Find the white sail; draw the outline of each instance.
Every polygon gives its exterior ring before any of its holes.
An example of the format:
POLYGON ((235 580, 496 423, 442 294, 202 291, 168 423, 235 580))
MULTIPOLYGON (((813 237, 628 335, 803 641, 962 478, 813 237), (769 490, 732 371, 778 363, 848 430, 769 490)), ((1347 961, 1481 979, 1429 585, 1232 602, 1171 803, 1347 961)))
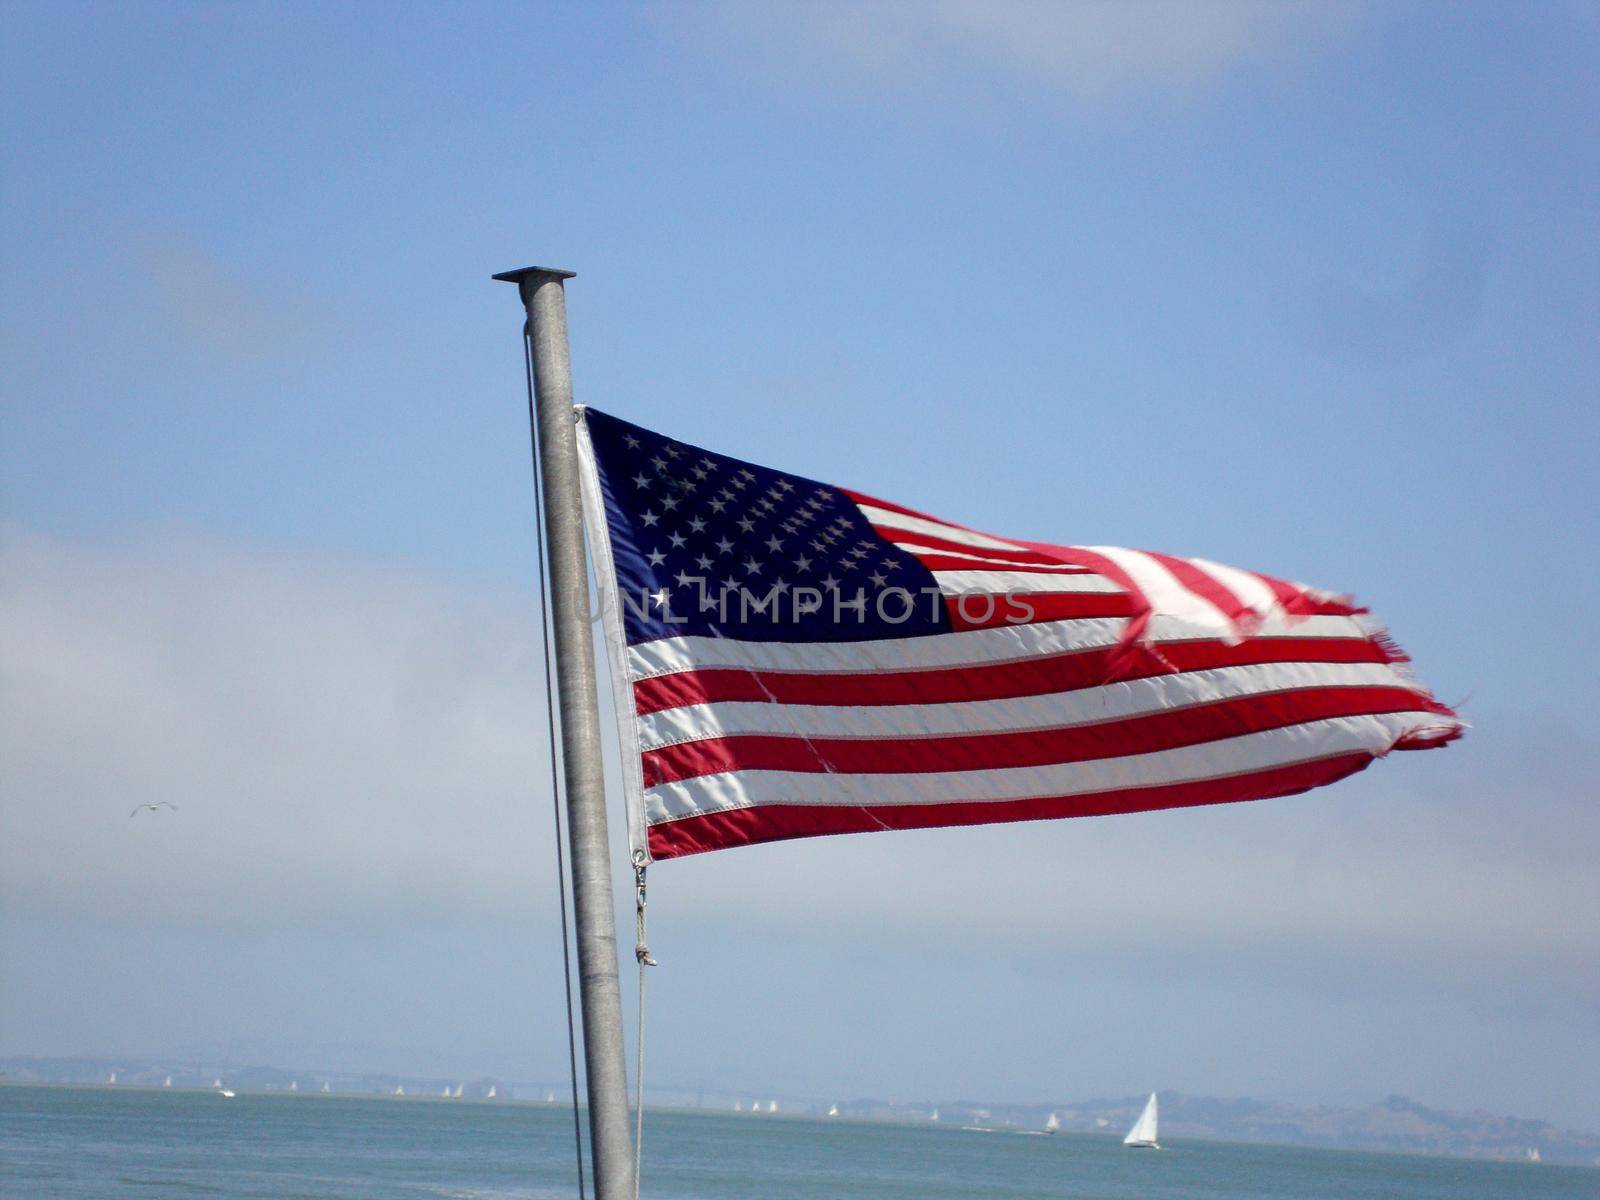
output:
POLYGON ((1046 1132, 1055 1133, 1059 1131, 1060 1127, 1060 1123, 1058 1115, 1053 1112, 1049 1115, 1044 1127, 1046 1132))
POLYGON ((486 1098, 491 1099, 495 1099, 497 1096, 497 1087, 491 1084, 488 1089, 486 1098))
POLYGON ((452 1094, 451 1089, 449 1085, 445 1085, 441 1092, 441 1098, 450 1098, 452 1094))
POLYGON ((839 1110, 837 1104, 831 1104, 827 1114, 830 1117, 835 1117, 839 1115, 839 1110))
POLYGON ((1157 1140, 1158 1107, 1156 1093, 1152 1093, 1139 1118, 1124 1139, 1124 1145, 1146 1148, 1159 1148, 1157 1140))
POLYGON ((170 1088, 172 1085, 172 1077, 169 1075, 165 1077, 163 1085, 164 1088, 170 1088))
POLYGON ((321 1086, 320 1091, 324 1093, 330 1092, 330 1086, 328 1082, 324 1081, 321 1086))
POLYGON ((742 1101, 736 1100, 734 1108, 734 1112, 742 1112, 743 1108, 742 1101))
POLYGON ((940 1112, 936 1107, 930 1115, 930 1120, 936 1122, 940 1120, 940 1112))
POLYGON ((464 1085, 458 1084, 455 1088, 453 1094, 453 1098, 462 1098, 464 1085))
POLYGON ((776 1100, 769 1100, 766 1111, 769 1113, 776 1113, 778 1109, 776 1100))
POLYGON ((222 1086, 222 1082, 219 1078, 215 1078, 212 1085, 213 1089, 220 1089, 222 1086))
POLYGON ((405 1096, 405 1091, 402 1084, 397 1086, 393 1094, 396 1096, 405 1096))
POLYGON ((108 1080, 107 1081, 108 1085, 115 1085, 117 1082, 117 1076, 115 1071, 111 1071, 108 1076, 108 1080))
POLYGON ((291 1092, 298 1092, 298 1086, 297 1081, 291 1081, 288 1090, 291 1092))

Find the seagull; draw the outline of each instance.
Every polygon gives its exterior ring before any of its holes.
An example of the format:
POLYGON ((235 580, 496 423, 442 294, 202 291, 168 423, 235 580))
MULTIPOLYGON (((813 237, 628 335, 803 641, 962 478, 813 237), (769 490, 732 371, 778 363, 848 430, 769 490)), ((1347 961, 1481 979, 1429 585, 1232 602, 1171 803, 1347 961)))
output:
POLYGON ((134 817, 141 811, 148 810, 152 812, 158 811, 162 807, 170 808, 173 811, 177 811, 177 806, 167 801, 159 801, 161 802, 139 804, 130 814, 130 818, 134 817))

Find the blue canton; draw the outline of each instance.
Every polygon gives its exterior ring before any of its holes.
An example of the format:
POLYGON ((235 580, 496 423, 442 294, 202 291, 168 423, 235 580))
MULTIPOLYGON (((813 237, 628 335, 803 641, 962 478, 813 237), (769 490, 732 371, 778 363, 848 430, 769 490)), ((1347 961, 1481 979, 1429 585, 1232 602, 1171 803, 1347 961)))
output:
POLYGON ((922 564, 878 534, 847 495, 830 486, 689 446, 590 408, 584 411, 606 510, 625 634, 629 644, 690 634, 764 641, 849 641, 929 635, 951 631, 936 581, 922 564))

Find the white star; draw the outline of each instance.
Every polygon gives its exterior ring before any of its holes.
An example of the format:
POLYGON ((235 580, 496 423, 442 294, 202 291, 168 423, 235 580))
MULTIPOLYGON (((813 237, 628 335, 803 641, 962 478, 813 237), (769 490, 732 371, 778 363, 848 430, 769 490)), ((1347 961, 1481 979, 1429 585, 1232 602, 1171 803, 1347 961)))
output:
POLYGON ((762 564, 753 559, 753 557, 747 557, 744 564, 746 570, 750 573, 757 573, 761 568, 762 564))
POLYGON ((632 435, 624 435, 624 441, 629 449, 637 449, 641 446, 638 439, 632 435))
POLYGON ((658 551, 651 551, 647 556, 651 566, 659 566, 663 564, 665 560, 665 555, 658 551))
POLYGON ((884 587, 887 582, 886 576, 876 572, 869 576, 870 581, 876 586, 880 588, 884 587))
POLYGON ((696 579, 685 572, 679 572, 675 578, 679 584, 686 587, 697 580, 696 579))
POLYGON ((771 551, 776 552, 781 549, 782 543, 780 539, 775 536, 771 536, 765 543, 771 551))
POLYGON ((830 590, 836 590, 840 581, 830 574, 821 581, 823 588, 830 590))
POLYGON ((739 526, 743 532, 747 533, 752 532, 755 526, 755 522, 747 517, 742 517, 738 522, 739 526))
POLYGON ((667 461, 659 455, 651 460, 651 464, 656 468, 658 472, 665 472, 667 465, 667 461))
POLYGON ((811 561, 809 557, 803 555, 794 560, 794 565, 797 570, 806 571, 810 569, 811 561))
POLYGON ((692 532, 699 533, 703 532, 705 528, 705 521, 701 518, 697 517, 690 520, 689 527, 692 532))
POLYGON ((642 515, 643 524, 648 527, 656 525, 660 519, 659 515, 647 510, 642 515))
POLYGON ((698 567, 702 570, 709 571, 713 564, 712 559, 707 556, 701 555, 695 560, 698 567))
POLYGON ((775 488, 786 493, 793 490, 795 485, 790 481, 786 479, 781 479, 775 484, 775 488))
POLYGON ((656 605, 664 609, 667 605, 670 593, 668 589, 664 588, 656 592, 651 594, 650 598, 656 605))
POLYGON ((680 533, 673 533, 669 539, 674 548, 681 548, 686 544, 686 539, 680 533))
POLYGON ((702 465, 698 465, 693 468, 693 472, 696 478, 700 480, 706 479, 711 473, 707 468, 702 465))
POLYGON ((632 479, 638 487, 643 488, 648 486, 650 482, 650 478, 641 472, 632 479))
POLYGON ((724 538, 717 541, 715 544, 720 553, 726 554, 731 552, 733 548, 733 543, 724 538))
POLYGON ((662 498, 663 507, 669 510, 675 510, 678 504, 678 498, 668 495, 662 498))
POLYGON ((709 504, 712 511, 720 514, 726 507, 726 502, 721 499, 713 499, 709 504))

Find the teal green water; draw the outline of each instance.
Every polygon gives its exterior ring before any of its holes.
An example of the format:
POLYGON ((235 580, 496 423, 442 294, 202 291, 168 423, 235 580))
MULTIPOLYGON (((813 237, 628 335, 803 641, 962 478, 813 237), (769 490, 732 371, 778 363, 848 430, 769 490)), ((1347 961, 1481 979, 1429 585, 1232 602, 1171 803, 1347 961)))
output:
MULTIPOLYGON (((227 1101, 211 1093, 0 1086, 0 1193, 8 1198, 181 1200, 209 1196, 290 1200, 418 1200, 432 1196, 465 1200, 535 1200, 576 1195, 569 1113, 540 1106, 249 1094, 227 1101)), ((1127 1151, 1113 1138, 973 1133, 951 1128, 651 1111, 647 1120, 643 1195, 658 1200, 941 1200, 947 1198, 1125 1200, 1591 1200, 1600 1196, 1600 1171, 1543 1165, 1491 1163, 1179 1141, 1158 1152, 1127 1151)))

